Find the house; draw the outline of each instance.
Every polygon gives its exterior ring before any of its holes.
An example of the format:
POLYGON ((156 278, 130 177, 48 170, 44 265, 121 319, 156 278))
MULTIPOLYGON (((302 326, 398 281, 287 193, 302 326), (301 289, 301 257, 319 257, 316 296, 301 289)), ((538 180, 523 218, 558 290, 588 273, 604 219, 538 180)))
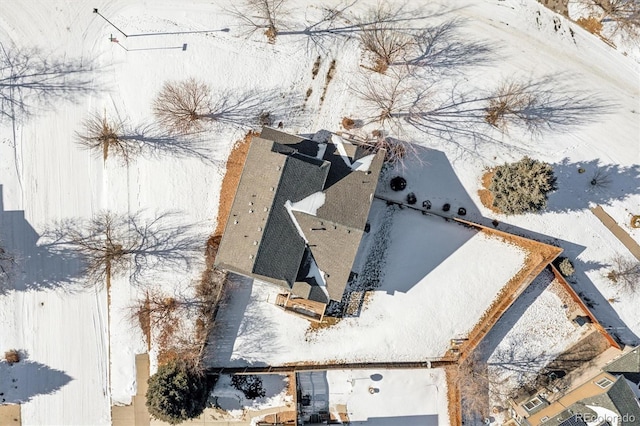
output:
POLYGON ((216 258, 216 266, 232 272, 276 284, 297 296, 323 303, 341 300, 348 281, 354 276, 353 265, 367 223, 367 219, 384 159, 384 150, 374 154, 361 147, 351 144, 334 135, 328 142, 317 142, 264 127, 259 137, 254 137, 248 152, 242 174, 216 258))
POLYGON ((518 425, 572 426, 633 425, 640 423, 640 403, 638 399, 640 376, 640 347, 636 347, 618 357, 565 391, 560 391, 556 385, 551 391, 540 391, 516 401, 511 400, 511 415, 518 425))

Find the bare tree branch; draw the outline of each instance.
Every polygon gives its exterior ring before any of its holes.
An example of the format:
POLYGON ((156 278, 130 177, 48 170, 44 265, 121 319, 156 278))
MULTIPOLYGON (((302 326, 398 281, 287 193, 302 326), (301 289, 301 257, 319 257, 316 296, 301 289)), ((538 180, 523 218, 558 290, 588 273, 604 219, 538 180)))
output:
POLYGON ((288 14, 287 5, 287 0, 244 0, 239 7, 233 6, 230 13, 241 21, 241 25, 246 28, 246 33, 249 36, 259 30, 263 30, 270 44, 275 43, 276 37, 284 25, 284 20, 288 14))
POLYGON ((98 114, 94 114, 83 121, 83 132, 76 132, 76 140, 79 145, 102 156, 105 162, 110 152, 117 158, 127 164, 141 151, 141 146, 137 141, 125 136, 124 124, 119 120, 108 119, 105 112, 102 116, 98 114))
POLYGON ((629 258, 618 256, 613 259, 611 271, 607 274, 607 278, 613 282, 615 286, 623 292, 631 294, 636 293, 640 288, 640 262, 636 259, 631 260, 629 258))
POLYGON ((402 13, 403 5, 392 6, 387 2, 381 2, 374 8, 370 9, 366 15, 358 19, 360 28, 359 37, 363 49, 370 54, 373 63, 372 70, 384 74, 390 65, 398 62, 402 62, 408 53, 415 47, 417 34, 415 30, 397 28, 396 22, 402 13))
POLYGON ((84 270, 88 284, 103 284, 109 276, 121 276, 127 274, 134 283, 140 283, 142 276, 151 271, 172 270, 185 270, 189 268, 198 250, 203 249, 202 244, 190 231, 188 226, 170 224, 176 213, 163 213, 150 220, 142 220, 140 212, 128 215, 119 215, 109 212, 104 212, 98 214, 89 220, 77 220, 69 219, 58 223, 44 232, 43 237, 47 247, 53 251, 69 250, 84 260, 84 270))
POLYGON ((207 118, 211 112, 211 90, 207 84, 193 78, 177 82, 174 81, 165 83, 153 103, 153 111, 159 123, 171 133, 184 134, 202 130, 202 119, 207 118))

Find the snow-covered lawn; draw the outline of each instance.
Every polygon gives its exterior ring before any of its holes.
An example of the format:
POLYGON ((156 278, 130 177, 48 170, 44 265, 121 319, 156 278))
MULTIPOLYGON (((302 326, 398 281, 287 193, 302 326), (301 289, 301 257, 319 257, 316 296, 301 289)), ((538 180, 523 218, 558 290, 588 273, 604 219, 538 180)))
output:
POLYGON ((496 387, 493 391, 502 396, 507 395, 527 384, 531 384, 542 369, 594 329, 587 325, 582 327, 573 321, 575 315, 584 314, 573 310, 567 303, 558 296, 554 291, 560 289, 559 285, 550 285, 550 273, 544 272, 529 287, 512 307, 505 314, 483 342, 481 350, 487 358, 489 372, 496 387))
MULTIPOLYGON (((274 304, 276 296, 282 289, 267 283, 240 278, 229 292, 230 300, 220 311, 217 321, 219 327, 211 342, 209 364, 217 366, 254 364, 281 365, 289 362, 322 361, 417 361, 441 357, 449 347, 451 338, 465 337, 507 282, 522 266, 525 255, 519 248, 451 222, 407 210, 400 210, 394 213, 385 275, 380 288, 370 294, 359 316, 341 320, 336 326, 310 331, 308 321, 284 312, 274 304)), ((383 202, 376 202, 377 208, 387 208, 383 202)), ((379 224, 372 224, 372 234, 379 224)))
POLYGON ((351 424, 373 426, 442 426, 449 425, 447 402, 447 388, 444 370, 437 369, 425 370, 330 370, 326 372, 329 392, 329 408, 332 413, 338 412, 337 405, 346 405, 347 413, 351 424))
MULTIPOLYGON (((167 212, 177 212, 175 225, 188 227, 203 244, 215 226, 223 163, 232 145, 245 132, 231 126, 211 126, 195 142, 165 143, 152 125, 151 102, 165 81, 194 77, 208 82, 219 101, 244 97, 253 106, 233 116, 241 125, 265 109, 288 132, 309 134, 321 129, 336 131, 343 116, 360 119, 366 108, 353 90, 366 74, 357 40, 332 39, 318 51, 301 30, 322 14, 316 3, 293 2, 288 26, 296 30, 279 35, 275 44, 268 44, 260 32, 247 39, 228 10, 233 1, 190 1, 76 0, 65 2, 3 0, 0 21, 2 56, 0 134, 0 237, 16 261, 8 286, 0 290, 0 351, 16 348, 28 354, 24 366, 5 367, 17 385, 4 396, 21 403, 24 424, 109 424, 111 403, 128 403, 135 389, 134 354, 147 350, 137 326, 126 319, 129 305, 143 293, 143 287, 124 277, 112 279, 110 312, 104 287, 82 287, 80 261, 53 251, 38 240, 48 226, 61 219, 85 219, 105 210, 123 214, 141 212, 145 221, 167 212), (88 114, 106 114, 123 118, 131 129, 145 130, 154 147, 126 167, 111 156, 106 161, 74 144, 74 134, 88 114), (5 81, 31 82, 43 72, 50 91, 38 94, 5 81), (11 63, 29 57, 26 76, 16 76, 11 63), (94 12, 94 8, 133 37, 126 38, 94 12), (12 109, 7 102, 24 100, 24 108, 12 109), (318 55, 321 59, 317 76, 311 71, 318 55), (335 59, 330 83, 326 76, 335 59)), ((630 215, 640 213, 639 64, 582 29, 558 17, 533 0, 410 2, 423 9, 419 29, 454 20, 455 24, 437 46, 436 65, 424 67, 436 100, 446 102, 453 87, 468 98, 481 97, 507 77, 546 83, 556 95, 588 100, 570 118, 532 137, 517 130, 504 134, 485 127, 449 138, 446 134, 407 126, 396 137, 434 149, 430 160, 402 172, 420 201, 428 198, 436 207, 450 201, 453 211, 465 206, 472 221, 481 215, 531 231, 539 238, 558 241, 576 261, 576 288, 596 302, 595 312, 607 326, 617 327, 631 341, 640 333, 637 296, 622 295, 604 278, 612 256, 629 253, 587 209, 598 203, 636 240, 640 231, 629 226, 630 215), (526 155, 554 164, 560 190, 550 198, 548 212, 511 217, 497 216, 481 205, 476 191, 485 168, 526 155), (588 180, 599 165, 607 167, 610 184, 592 189, 588 180)), ((524 255, 518 249, 458 226, 406 211, 394 212, 385 278, 358 318, 346 319, 335 327, 307 334, 308 322, 280 311, 272 303, 276 290, 262 283, 242 281, 233 290, 219 320, 224 338, 216 343, 215 363, 281 363, 294 360, 369 359, 406 360, 441 356, 450 338, 466 333, 502 286, 520 266, 524 255)), ((150 282, 166 289, 183 288, 202 273, 202 258, 197 258, 189 269, 158 273, 150 282)), ((353 6, 353 13, 361 13, 376 0, 364 0, 353 6)), ((380 218, 386 206, 375 205, 374 217, 380 218)))

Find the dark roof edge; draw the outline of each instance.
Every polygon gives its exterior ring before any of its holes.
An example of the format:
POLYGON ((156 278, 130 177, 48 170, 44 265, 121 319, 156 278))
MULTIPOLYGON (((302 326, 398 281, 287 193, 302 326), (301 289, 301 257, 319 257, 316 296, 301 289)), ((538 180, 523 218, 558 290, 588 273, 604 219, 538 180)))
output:
POLYGON ((309 139, 283 132, 273 128, 269 127, 263 127, 260 134, 261 138, 269 140, 273 142, 288 144, 295 144, 309 139))

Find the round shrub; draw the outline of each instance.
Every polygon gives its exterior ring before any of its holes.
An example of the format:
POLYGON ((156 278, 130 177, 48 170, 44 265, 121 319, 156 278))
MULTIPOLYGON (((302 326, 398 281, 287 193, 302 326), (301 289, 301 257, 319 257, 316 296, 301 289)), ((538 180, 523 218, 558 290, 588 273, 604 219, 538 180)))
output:
POLYGON ((19 351, 15 349, 11 349, 11 350, 6 351, 4 357, 6 362, 10 365, 20 362, 21 358, 20 352, 19 351))
POLYGON ((209 387, 205 376, 195 371, 183 362, 175 360, 159 367, 157 373, 151 376, 148 382, 149 386, 146 395, 146 404, 150 413, 155 418, 173 424, 177 424, 189 419, 197 418, 205 409, 209 391, 209 387))
POLYGON ((558 269, 560 272, 564 277, 568 277, 574 274, 575 270, 573 265, 569 259, 565 257, 565 258, 560 259, 560 260, 557 265, 558 269))
POLYGON ((519 214, 538 211, 547 207, 547 194, 556 189, 556 180, 551 165, 526 157, 517 162, 496 167, 489 189, 493 197, 493 206, 506 214, 519 214))
POLYGON ((416 203, 417 201, 416 195, 412 192, 407 195, 407 203, 410 205, 412 205, 416 203))
POLYGON ((405 189, 407 184, 407 180, 400 176, 395 176, 397 177, 392 178, 390 182, 391 189, 394 191, 401 191, 405 189))

